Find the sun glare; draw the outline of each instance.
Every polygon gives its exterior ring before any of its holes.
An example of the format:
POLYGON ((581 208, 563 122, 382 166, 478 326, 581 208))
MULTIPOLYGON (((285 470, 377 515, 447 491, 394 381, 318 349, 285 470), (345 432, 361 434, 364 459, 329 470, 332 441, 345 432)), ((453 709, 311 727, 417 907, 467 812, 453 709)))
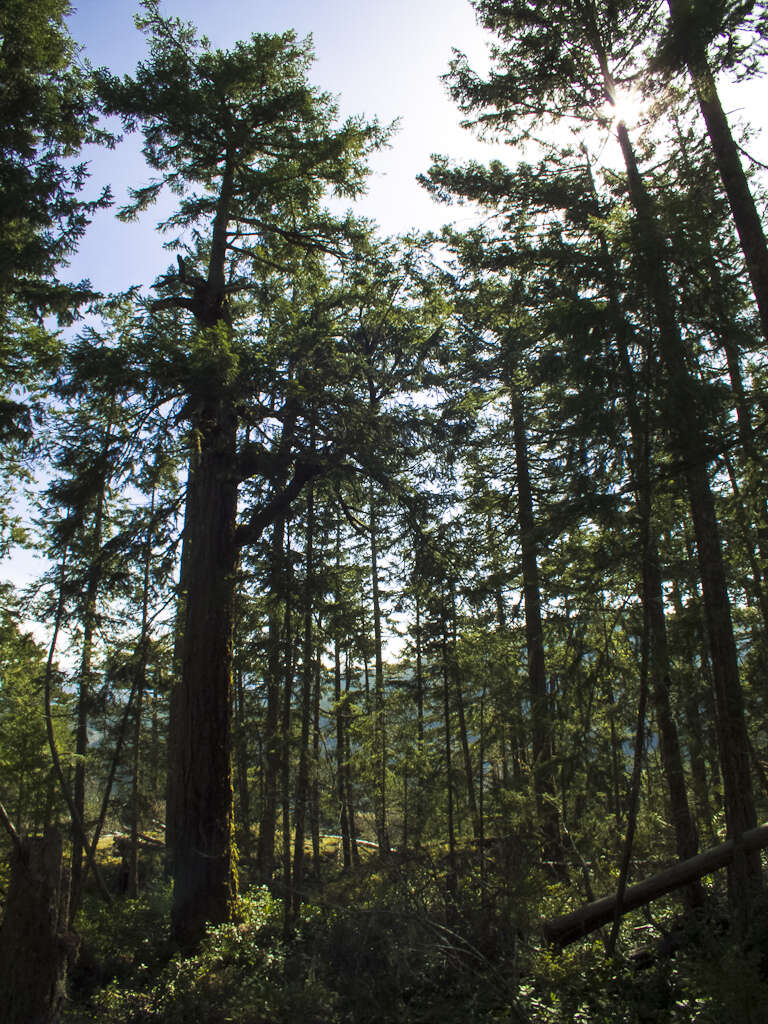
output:
POLYGON ((630 128, 638 123, 644 113, 644 99, 639 91, 634 89, 617 89, 614 96, 614 102, 606 101, 603 108, 604 116, 614 123, 623 122, 626 127, 630 128))

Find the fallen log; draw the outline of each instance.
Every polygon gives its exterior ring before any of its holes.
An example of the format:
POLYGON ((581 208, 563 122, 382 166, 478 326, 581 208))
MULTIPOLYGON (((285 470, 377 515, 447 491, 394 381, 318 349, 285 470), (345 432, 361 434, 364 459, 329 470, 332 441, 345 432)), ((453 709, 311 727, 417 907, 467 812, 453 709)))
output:
MULTIPOLYGON (((730 840, 684 861, 679 862, 647 879, 630 886, 625 890, 620 910, 621 915, 728 865, 734 858, 734 841, 730 840)), ((546 941, 562 948, 613 920, 616 912, 616 895, 612 894, 587 904, 572 912, 547 919, 542 922, 541 928, 546 941)), ((754 852, 768 846, 768 823, 741 834, 738 843, 739 851, 754 852)))

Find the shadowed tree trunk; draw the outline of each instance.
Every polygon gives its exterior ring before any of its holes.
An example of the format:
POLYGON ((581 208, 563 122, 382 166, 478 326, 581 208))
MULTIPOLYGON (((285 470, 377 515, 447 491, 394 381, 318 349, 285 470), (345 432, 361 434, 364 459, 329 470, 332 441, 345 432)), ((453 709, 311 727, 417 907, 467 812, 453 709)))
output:
MULTIPOLYGON (((649 634, 649 667, 652 699, 656 713, 660 748, 678 856, 683 860, 694 856, 698 849, 698 838, 689 806, 678 732, 671 705, 671 677, 658 538, 652 514, 651 451, 651 426, 641 412, 637 398, 644 391, 630 360, 628 342, 637 342, 619 297, 618 275, 605 238, 602 232, 599 239, 602 263, 608 291, 608 302, 616 327, 615 343, 620 365, 631 441, 631 471, 640 519, 646 526, 647 536, 642 545, 641 595, 649 634)), ((703 897, 700 883, 694 882, 686 889, 684 897, 689 906, 699 905, 703 897)), ((590 168, 588 170, 592 196, 598 213, 597 195, 590 168)), ((654 368, 649 365, 648 378, 654 368)))
POLYGON ((548 699, 541 608, 541 601, 532 491, 529 468, 526 422, 522 393, 514 384, 511 389, 511 406, 518 499, 518 521, 520 532, 527 659, 532 726, 533 781, 539 822, 544 837, 543 853, 546 860, 555 862, 561 860, 555 778, 553 769, 552 732, 548 699))
POLYGON ((691 78, 725 193, 727 197, 758 307, 763 335, 768 341, 768 247, 760 218, 741 163, 738 147, 733 138, 727 118, 722 106, 703 42, 692 19, 690 0, 668 0, 669 7, 679 47, 691 78))
MULTIPOLYGON (((63 843, 59 832, 50 828, 42 838, 20 837, 14 833, 10 861, 11 872, 3 920, 0 929, 0 1013, 4 1024, 56 1024, 66 993, 67 968, 76 955, 78 940, 68 929, 69 878, 62 861, 63 843)), ((11 824, 0 807, 7 828, 11 824)))
MULTIPOLYGON (((83 632, 77 706, 77 721, 75 737, 75 752, 77 756, 75 763, 73 786, 73 796, 75 808, 80 821, 85 825, 86 755, 89 741, 88 734, 88 723, 92 697, 92 669, 94 636, 98 595, 101 579, 100 554, 103 536, 107 483, 107 472, 112 426, 111 420, 106 427, 100 459, 101 467, 91 533, 88 539, 89 561, 83 608, 82 626, 83 632)), ((70 913, 73 918, 79 906, 83 877, 83 864, 84 848, 77 829, 74 829, 71 853, 71 886, 70 913)))
POLYGON ((231 738, 232 719, 231 680, 235 584, 238 550, 235 540, 237 481, 234 471, 236 448, 236 416, 225 396, 211 402, 197 420, 188 483, 188 496, 184 538, 186 581, 182 679, 174 696, 174 777, 177 787, 170 800, 174 814, 173 833, 174 894, 171 920, 175 937, 184 945, 192 945, 200 938, 206 922, 220 923, 226 919, 236 887, 231 843, 232 819, 231 738))
POLYGON ((293 916, 297 915, 301 901, 301 891, 304 875, 306 816, 309 793, 310 751, 310 729, 312 714, 311 696, 313 676, 313 617, 312 610, 314 579, 314 538, 315 518, 313 492, 311 488, 308 496, 305 561, 304 612, 304 627, 301 684, 301 727, 298 768, 295 793, 293 873, 291 889, 291 903, 293 916))
MULTIPOLYGON (((743 702, 726 579, 714 502, 708 475, 709 456, 707 452, 695 383, 688 372, 683 341, 675 316, 674 301, 666 268, 664 244, 659 231, 652 202, 641 178, 626 127, 619 122, 617 132, 626 167, 629 195, 636 214, 635 223, 646 287, 657 317, 663 367, 666 373, 666 409, 672 439, 686 479, 696 543, 714 683, 719 752, 724 781, 726 820, 729 837, 734 838, 756 825, 743 702)), ((744 903, 749 879, 760 880, 761 873, 760 856, 756 851, 739 851, 729 867, 729 883, 735 902, 744 903)))
POLYGON ((264 795, 258 839, 258 868, 260 880, 266 883, 271 880, 274 869, 275 841, 277 814, 278 783, 281 763, 281 738, 279 729, 281 688, 280 683, 281 668, 280 605, 280 596, 283 590, 283 553, 285 525, 281 517, 274 523, 271 550, 268 626, 267 684, 267 710, 265 728, 266 757, 265 762, 264 795))
POLYGON ((390 850, 387 822, 387 735, 384 694, 383 646, 381 620, 380 593, 378 570, 378 516, 375 497, 374 485, 371 483, 370 498, 370 545, 375 664, 375 693, 374 732, 377 762, 376 781, 376 821, 377 839, 380 853, 387 854, 390 850))

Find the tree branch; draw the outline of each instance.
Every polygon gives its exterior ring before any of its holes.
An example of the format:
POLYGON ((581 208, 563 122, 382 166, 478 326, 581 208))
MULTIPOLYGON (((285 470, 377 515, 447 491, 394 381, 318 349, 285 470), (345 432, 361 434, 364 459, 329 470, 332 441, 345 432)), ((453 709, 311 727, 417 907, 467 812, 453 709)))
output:
POLYGON ((235 541, 240 548, 256 542, 268 525, 289 508, 290 504, 297 498, 306 484, 328 470, 329 466, 319 459, 314 461, 301 460, 297 462, 293 477, 285 487, 274 495, 265 505, 252 514, 248 522, 236 528, 235 541))

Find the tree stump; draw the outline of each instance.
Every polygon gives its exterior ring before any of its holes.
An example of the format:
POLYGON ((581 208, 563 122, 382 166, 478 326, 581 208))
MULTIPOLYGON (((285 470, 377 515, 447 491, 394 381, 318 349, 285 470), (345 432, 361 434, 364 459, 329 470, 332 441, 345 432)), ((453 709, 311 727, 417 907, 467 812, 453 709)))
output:
POLYGON ((0 931, 0 1004, 4 1024, 56 1024, 66 993, 66 980, 68 968, 77 951, 78 939, 68 929, 69 879, 62 860, 62 837, 56 829, 48 829, 42 838, 21 838, 13 845, 11 857, 11 875, 4 917, 0 931))

